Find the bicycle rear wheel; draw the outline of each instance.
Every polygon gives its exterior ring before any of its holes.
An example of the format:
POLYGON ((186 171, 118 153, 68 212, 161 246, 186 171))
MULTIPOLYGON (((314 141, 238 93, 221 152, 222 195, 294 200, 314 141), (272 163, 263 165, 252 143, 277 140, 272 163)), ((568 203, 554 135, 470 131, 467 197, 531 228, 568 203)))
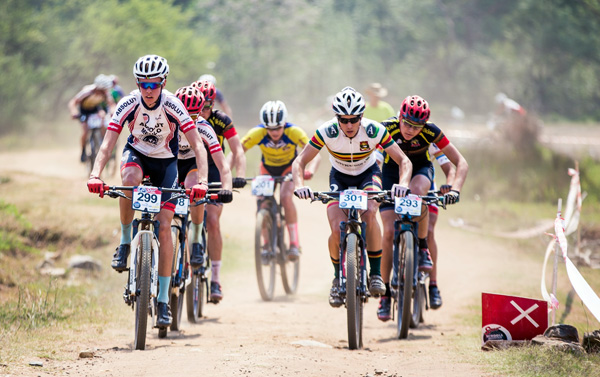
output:
POLYGON ((267 209, 261 209, 257 214, 255 232, 255 263, 258 286, 262 300, 269 301, 273 299, 274 291, 277 259, 275 249, 276 245, 273 245, 274 233, 276 231, 272 217, 270 213, 267 209))
POLYGON ((298 286, 300 265, 300 260, 290 261, 287 258, 286 252, 290 246, 286 236, 287 233, 285 220, 281 220, 281 225, 278 230, 279 234, 278 240, 279 242, 279 247, 278 260, 280 267, 283 286, 286 294, 295 294, 298 286))
POLYGON ((351 232, 347 237, 346 244, 346 299, 347 319, 348 337, 349 349, 356 349, 362 348, 362 338, 363 304, 358 287, 360 283, 360 250, 357 235, 351 232))
POLYGON ((170 327, 170 331, 179 331, 180 327, 183 307, 186 277, 180 269, 183 270, 186 262, 185 259, 184 251, 180 242, 180 227, 174 224, 171 228, 174 254, 172 267, 171 282, 169 289, 170 306, 172 314, 172 323, 170 327))
POLYGON ((397 332, 398 339, 406 339, 408 335, 408 331, 412 317, 411 311, 412 307, 413 284, 414 272, 414 241, 412 233, 406 231, 399 235, 400 238, 396 248, 399 253, 399 267, 398 275, 400 283, 396 295, 396 300, 398 313, 397 332))
POLYGON ((136 350, 144 350, 145 348, 147 326, 148 312, 150 296, 150 287, 151 257, 152 253, 151 244, 151 236, 147 233, 143 233, 140 238, 139 249, 137 253, 138 260, 134 262, 137 264, 137 289, 139 293, 136 297, 135 306, 135 334, 134 345, 136 350))
POLYGON ((186 301, 188 321, 192 323, 198 323, 203 314, 204 308, 207 301, 208 289, 208 272, 210 268, 209 258, 207 250, 208 245, 205 224, 202 225, 200 242, 202 246, 204 255, 204 262, 201 267, 192 270, 190 283, 186 290, 186 301))

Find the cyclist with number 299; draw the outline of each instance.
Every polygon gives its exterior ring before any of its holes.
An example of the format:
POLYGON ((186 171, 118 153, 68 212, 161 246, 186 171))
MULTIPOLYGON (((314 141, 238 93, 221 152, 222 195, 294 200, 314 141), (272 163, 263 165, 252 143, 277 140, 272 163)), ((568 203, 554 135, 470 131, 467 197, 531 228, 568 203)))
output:
MULTIPOLYGON (((439 127, 428 121, 430 114, 429 103, 419 96, 413 95, 405 98, 400 107, 399 116, 388 119, 382 123, 396 143, 408 157, 412 163, 413 169, 409 187, 411 193, 418 195, 426 195, 432 185, 434 168, 428 151, 430 144, 435 143, 438 147, 456 167, 451 190, 444 194, 446 204, 453 204, 459 201, 460 193, 468 172, 468 164, 456 147, 448 140, 439 127)), ((382 274, 385 285, 385 293, 381 299, 378 311, 378 319, 385 321, 391 318, 390 289, 389 285, 392 266, 393 254, 394 222, 396 218, 393 205, 384 203, 379 207, 383 224, 383 243, 382 274)), ((416 220, 418 224, 417 236, 419 245, 419 270, 429 272, 433 269, 433 263, 428 248, 427 240, 428 230, 428 214, 427 205, 423 204, 420 215, 416 220)), ((386 155, 382 169, 383 189, 390 189, 398 179, 397 167, 395 162, 386 155)), ((433 290, 433 294, 439 295, 439 291, 433 290)))
MULTIPOLYGON (((100 176, 123 128, 128 127, 131 133, 124 148, 121 169, 122 185, 127 186, 139 186, 145 176, 149 176, 153 186, 177 188, 178 130, 183 131, 195 153, 198 170, 198 180, 191 190, 191 200, 203 198, 207 190, 207 154, 194 122, 181 102, 175 95, 163 89, 166 83, 169 69, 166 59, 156 55, 146 55, 138 59, 134 65, 133 72, 138 89, 120 100, 108 127, 107 133, 100 148, 87 185, 90 192, 99 194, 103 197, 105 185, 100 176)), ((169 193, 162 193, 160 211, 154 219, 160 222, 159 233, 158 300, 157 327, 168 327, 172 320, 168 303, 168 291, 170 283, 173 254, 173 246, 171 234, 171 222, 174 215, 175 203, 167 201, 172 197, 169 193)), ((130 201, 120 198, 121 241, 110 265, 119 272, 127 270, 127 261, 130 251, 134 213, 130 201)))
MULTIPOLYGON (((330 191, 340 191, 353 187, 368 191, 381 191, 381 173, 376 161, 376 145, 381 145, 388 154, 397 162, 399 179, 393 188, 394 196, 406 196, 412 166, 409 159, 393 141, 388 131, 380 123, 363 117, 365 102, 362 95, 350 87, 344 87, 333 99, 332 108, 336 116, 319 127, 307 145, 293 164, 293 177, 296 188, 295 194, 302 199, 314 199, 314 195, 310 187, 304 185, 304 172, 306 166, 319 152, 325 146, 330 153, 330 160, 332 167, 330 174, 330 191)), ((385 294, 385 286, 382 281, 380 268, 381 256, 381 229, 376 217, 378 205, 377 201, 371 200, 368 204, 368 209, 361 216, 366 225, 367 252, 370 268, 369 291, 374 296, 385 294)), ((329 302, 332 307, 340 307, 344 302, 339 293, 339 273, 340 223, 347 220, 347 216, 339 206, 339 201, 331 201, 327 208, 327 214, 331 230, 328 246, 335 273, 329 298, 329 302)))

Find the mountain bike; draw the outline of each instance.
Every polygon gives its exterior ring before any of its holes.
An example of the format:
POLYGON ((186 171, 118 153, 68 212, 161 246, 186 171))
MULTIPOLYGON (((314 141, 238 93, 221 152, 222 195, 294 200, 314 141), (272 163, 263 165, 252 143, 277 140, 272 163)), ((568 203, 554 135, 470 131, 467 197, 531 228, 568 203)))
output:
POLYGON ((362 329, 363 323, 363 308, 370 295, 368 288, 366 230, 366 223, 360 220, 360 211, 368 209, 367 200, 381 200, 386 192, 363 191, 352 188, 344 191, 324 192, 314 192, 315 199, 311 201, 320 201, 325 204, 332 200, 339 199, 339 207, 348 215, 348 220, 340 223, 341 234, 340 239, 339 291, 347 310, 347 319, 348 341, 350 349, 358 349, 363 347, 362 329))
POLYGON ((273 299, 274 294, 276 271, 276 265, 279 265, 283 287, 286 294, 294 294, 298 287, 300 264, 299 259, 291 262, 287 257, 289 243, 286 236, 286 223, 282 208, 275 198, 274 193, 277 185, 292 179, 288 176, 278 176, 263 175, 246 179, 252 182, 252 195, 257 196, 257 210, 255 232, 255 263, 258 285, 261 297, 265 302, 273 299))
MULTIPOLYGON (((205 208, 200 237, 201 253, 203 263, 197 268, 191 270, 190 281, 185 294, 186 299, 187 315, 188 321, 192 323, 198 323, 204 312, 204 305, 209 302, 210 292, 210 274, 211 272, 210 259, 208 255, 208 243, 206 223, 207 216, 205 208)), ((218 194, 208 192, 206 197, 193 203, 192 205, 199 205, 209 203, 217 203, 218 194)), ((221 182, 209 183, 209 190, 213 189, 217 189, 221 187, 221 182)))
POLYGON ((88 140, 89 154, 87 154, 87 161, 90 174, 91 172, 98 152, 102 143, 103 137, 102 133, 103 119, 98 113, 94 113, 88 115, 85 120, 85 122, 88 128, 88 140))
POLYGON ((135 311, 135 333, 134 344, 136 351, 145 349, 148 316, 151 317, 152 327, 156 327, 158 281, 158 266, 159 248, 158 235, 159 225, 158 221, 153 219, 153 214, 160 212, 161 208, 161 192, 167 192, 174 193, 170 200, 175 200, 187 196, 185 189, 160 188, 152 186, 149 179, 145 178, 140 186, 104 186, 104 190, 109 197, 116 198, 121 197, 132 201, 132 209, 141 212, 141 217, 133 220, 133 238, 131 244, 131 265, 128 269, 128 277, 123 296, 125 303, 135 311), (123 191, 132 191, 131 197, 127 196, 123 191))
POLYGON ((418 224, 412 219, 421 215, 422 204, 436 203, 445 209, 445 201, 443 196, 438 196, 434 193, 424 196, 410 194, 405 197, 393 199, 388 190, 381 202, 393 203, 397 218, 394 223, 393 260, 392 278, 390 287, 394 303, 394 308, 398 310, 397 329, 397 339, 407 339, 409 328, 417 328, 424 319, 424 311, 428 309, 427 298, 427 280, 430 274, 418 270, 418 258, 419 252, 417 233, 418 224))

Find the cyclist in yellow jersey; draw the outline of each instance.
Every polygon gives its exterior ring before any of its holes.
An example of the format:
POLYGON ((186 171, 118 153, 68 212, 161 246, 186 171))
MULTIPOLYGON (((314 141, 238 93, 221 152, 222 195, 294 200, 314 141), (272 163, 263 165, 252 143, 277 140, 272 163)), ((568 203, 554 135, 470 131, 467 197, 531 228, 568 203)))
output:
MULTIPOLYGON (((266 174, 274 176, 282 176, 291 173, 293 160, 308 143, 308 138, 305 132, 299 127, 286 121, 287 117, 287 110, 285 104, 281 101, 267 101, 261 109, 260 116, 261 124, 251 129, 241 140, 244 151, 248 150, 254 146, 258 145, 262 153, 260 168, 260 174, 266 174)), ((280 202, 285 212, 285 217, 290 238, 290 247, 287 253, 288 259, 293 261, 298 259, 300 252, 296 209, 293 200, 293 181, 282 182, 280 193, 280 202)), ((304 175, 304 179, 310 179, 316 170, 321 158, 317 156, 306 169, 304 175)))

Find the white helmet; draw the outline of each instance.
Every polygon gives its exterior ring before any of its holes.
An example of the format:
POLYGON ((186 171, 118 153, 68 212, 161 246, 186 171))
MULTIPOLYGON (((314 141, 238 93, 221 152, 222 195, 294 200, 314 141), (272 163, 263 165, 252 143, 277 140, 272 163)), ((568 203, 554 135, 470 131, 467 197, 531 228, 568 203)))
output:
POLYGON ((267 129, 275 129, 284 126, 286 122, 287 116, 287 110, 285 105, 282 101, 279 100, 275 101, 269 101, 265 103, 262 107, 260 111, 260 119, 267 129))
POLYGON ((495 95, 495 102, 498 103, 498 104, 503 102, 508 98, 506 94, 501 92, 500 92, 495 95))
POLYGON ((337 93, 333 99, 332 106, 334 113, 338 115, 360 115, 364 113, 365 107, 365 102, 363 96, 351 87, 345 87, 338 93, 337 93))
POLYGON ((98 89, 102 89, 104 90, 109 89, 113 87, 113 83, 110 77, 103 74, 99 74, 94 80, 94 84, 98 89))
POLYGON ((160 78, 165 79, 169 73, 169 67, 166 59, 157 55, 146 55, 139 58, 134 65, 133 70, 134 77, 139 79, 143 79, 160 78))
POLYGON ((197 81, 208 81, 212 82, 216 87, 216 79, 213 75, 209 74, 202 74, 197 81))

